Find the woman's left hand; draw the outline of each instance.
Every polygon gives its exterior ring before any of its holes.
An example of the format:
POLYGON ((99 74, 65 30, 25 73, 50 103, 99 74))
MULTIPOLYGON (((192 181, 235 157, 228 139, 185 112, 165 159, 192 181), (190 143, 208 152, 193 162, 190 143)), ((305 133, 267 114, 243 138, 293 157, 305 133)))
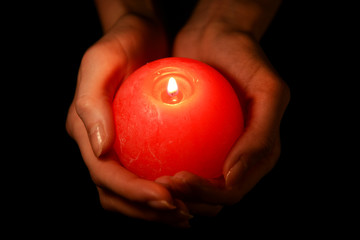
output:
POLYGON ((205 179, 188 172, 180 172, 172 176, 159 177, 156 181, 166 186, 175 197, 183 200, 192 214, 215 215, 221 210, 222 206, 234 204, 240 201, 242 197, 254 187, 260 179, 270 171, 276 163, 280 154, 280 138, 279 129, 281 120, 290 98, 290 92, 286 84, 278 75, 272 67, 255 38, 249 34, 239 31, 226 24, 226 22, 214 21, 207 24, 197 24, 198 18, 193 18, 189 22, 177 36, 173 50, 173 56, 188 57, 202 61, 218 69, 229 81, 237 93, 244 112, 245 127, 244 131, 229 153, 223 168, 223 176, 218 179, 205 179))

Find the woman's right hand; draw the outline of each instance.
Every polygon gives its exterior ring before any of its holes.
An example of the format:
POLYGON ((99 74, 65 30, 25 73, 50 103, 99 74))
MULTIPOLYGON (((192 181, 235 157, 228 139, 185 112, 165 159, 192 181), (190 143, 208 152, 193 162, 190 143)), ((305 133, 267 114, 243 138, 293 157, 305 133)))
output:
POLYGON ((173 198, 168 190, 160 184, 140 178, 130 172, 121 165, 112 149, 115 136, 112 109, 112 100, 118 88, 124 79, 136 69, 147 62, 167 55, 167 46, 165 34, 162 29, 156 22, 132 13, 128 13, 121 16, 98 42, 88 49, 83 58, 80 66, 75 96, 69 110, 66 125, 69 135, 74 138, 78 145, 85 163, 98 190, 101 204, 105 209, 119 212, 128 216, 153 221, 158 221, 177 226, 188 226, 188 221, 191 216, 182 201, 173 198))

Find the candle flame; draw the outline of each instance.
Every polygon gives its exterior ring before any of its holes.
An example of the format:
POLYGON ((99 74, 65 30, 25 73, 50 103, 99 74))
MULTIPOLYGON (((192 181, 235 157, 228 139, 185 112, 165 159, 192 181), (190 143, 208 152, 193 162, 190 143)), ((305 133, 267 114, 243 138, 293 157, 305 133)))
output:
POLYGON ((172 97, 177 95, 178 93, 178 86, 176 82, 175 78, 171 77, 168 82, 167 90, 168 94, 172 97))

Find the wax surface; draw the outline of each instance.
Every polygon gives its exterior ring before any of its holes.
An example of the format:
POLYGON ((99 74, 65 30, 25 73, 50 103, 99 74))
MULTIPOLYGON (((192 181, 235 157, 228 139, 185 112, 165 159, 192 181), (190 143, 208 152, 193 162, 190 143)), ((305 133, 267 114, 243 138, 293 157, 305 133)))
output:
POLYGON ((152 180, 164 175, 173 175, 178 172, 185 170, 206 178, 215 178, 221 176, 224 162, 231 148, 243 131, 243 116, 238 98, 230 84, 221 74, 211 67, 201 62, 184 58, 164 58, 147 64, 138 69, 123 82, 115 96, 113 103, 113 107, 116 135, 114 148, 122 165, 134 173, 141 177, 152 180), (174 97, 167 94, 167 83, 171 77, 175 78, 179 89, 177 95, 174 97))

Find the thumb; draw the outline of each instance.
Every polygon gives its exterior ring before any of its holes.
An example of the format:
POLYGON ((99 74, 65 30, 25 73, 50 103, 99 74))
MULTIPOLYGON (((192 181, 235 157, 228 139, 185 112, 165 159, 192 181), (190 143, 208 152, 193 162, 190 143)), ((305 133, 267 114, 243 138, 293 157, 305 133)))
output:
POLYGON ((272 86, 269 91, 255 94, 252 99, 251 104, 248 105, 245 131, 229 153, 224 166, 224 175, 226 179, 226 184, 229 188, 235 186, 249 190, 252 187, 266 174, 272 169, 280 155, 281 146, 280 143, 280 122, 290 98, 289 93, 283 82, 279 81, 272 81, 272 86))
POLYGON ((107 152, 112 146, 115 138, 112 108, 112 101, 115 93, 124 75, 122 70, 124 65, 125 60, 119 52, 116 54, 107 47, 98 43, 88 50, 83 57, 79 71, 78 80, 78 84, 75 96, 74 103, 76 112, 81 119, 87 131, 94 154, 98 157, 107 152))
POLYGON ((84 95, 76 100, 75 104, 75 108, 78 115, 81 119, 87 131, 88 135, 94 154, 98 157, 110 150, 112 146, 115 137, 114 134, 114 128, 113 124, 112 115, 111 102, 105 100, 98 97, 96 100, 92 97, 84 95))

